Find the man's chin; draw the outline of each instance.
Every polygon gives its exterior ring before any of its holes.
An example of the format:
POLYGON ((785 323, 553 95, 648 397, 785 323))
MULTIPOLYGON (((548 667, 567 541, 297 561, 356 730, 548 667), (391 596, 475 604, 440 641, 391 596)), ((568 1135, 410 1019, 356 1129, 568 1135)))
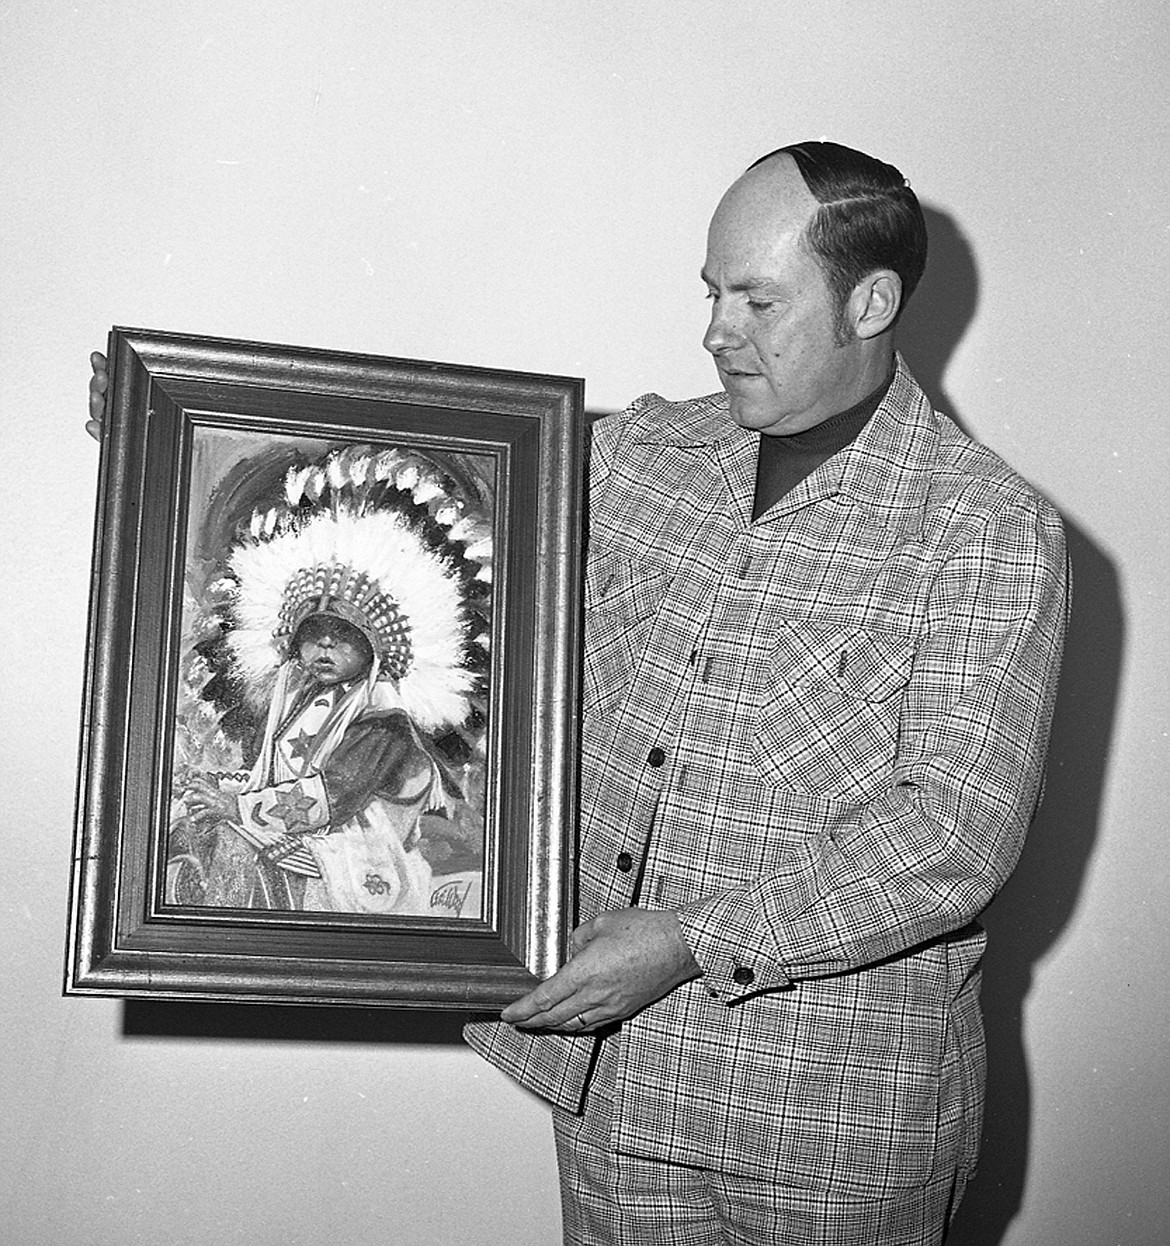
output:
POLYGON ((785 436, 805 431, 826 419, 828 414, 811 416, 807 413, 785 411, 768 405, 729 395, 729 414, 734 423, 746 430, 772 436, 785 436))
POLYGON ((732 420, 740 427, 752 431, 760 431, 772 425, 780 418, 778 414, 763 407, 759 403, 733 393, 729 392, 729 413, 732 420))

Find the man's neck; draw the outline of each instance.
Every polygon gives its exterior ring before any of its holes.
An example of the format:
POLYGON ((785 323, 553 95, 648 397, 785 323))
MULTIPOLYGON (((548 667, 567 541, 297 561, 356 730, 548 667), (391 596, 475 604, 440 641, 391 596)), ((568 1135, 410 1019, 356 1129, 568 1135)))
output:
POLYGON ((892 374, 851 406, 800 432, 786 435, 762 435, 760 441, 752 519, 757 519, 823 463, 855 440, 879 406, 893 380, 892 374))

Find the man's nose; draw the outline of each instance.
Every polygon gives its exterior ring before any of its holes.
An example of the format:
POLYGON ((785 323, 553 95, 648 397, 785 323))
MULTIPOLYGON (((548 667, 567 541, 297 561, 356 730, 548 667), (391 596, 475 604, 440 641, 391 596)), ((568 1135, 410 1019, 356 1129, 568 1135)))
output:
POLYGON ((710 322, 703 339, 703 347, 713 354, 717 354, 741 344, 742 337, 733 314, 722 299, 712 302, 710 322))

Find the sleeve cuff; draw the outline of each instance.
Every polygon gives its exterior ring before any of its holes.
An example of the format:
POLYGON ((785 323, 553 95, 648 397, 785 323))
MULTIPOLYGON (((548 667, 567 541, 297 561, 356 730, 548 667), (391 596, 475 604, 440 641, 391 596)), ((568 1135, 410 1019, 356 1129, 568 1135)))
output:
POLYGON ((711 997, 729 1005, 764 991, 791 988, 792 980, 767 949, 767 940, 760 929, 757 916, 745 901, 731 894, 688 905, 676 912, 683 937, 702 973, 703 986, 711 997))
POLYGON ((237 798, 242 826, 246 828, 284 836, 298 834, 328 826, 331 820, 328 798, 321 775, 316 775, 309 778, 291 781, 255 791, 240 793, 237 798))

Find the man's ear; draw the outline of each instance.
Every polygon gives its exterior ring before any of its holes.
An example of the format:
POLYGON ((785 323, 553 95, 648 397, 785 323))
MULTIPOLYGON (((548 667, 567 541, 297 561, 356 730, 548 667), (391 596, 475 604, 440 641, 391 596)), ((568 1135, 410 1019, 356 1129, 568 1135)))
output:
POLYGON ((855 335, 862 339, 871 339, 890 329, 896 320, 902 297, 902 283, 897 273, 891 270, 876 270, 862 279, 855 287, 850 297, 849 312, 855 335))

